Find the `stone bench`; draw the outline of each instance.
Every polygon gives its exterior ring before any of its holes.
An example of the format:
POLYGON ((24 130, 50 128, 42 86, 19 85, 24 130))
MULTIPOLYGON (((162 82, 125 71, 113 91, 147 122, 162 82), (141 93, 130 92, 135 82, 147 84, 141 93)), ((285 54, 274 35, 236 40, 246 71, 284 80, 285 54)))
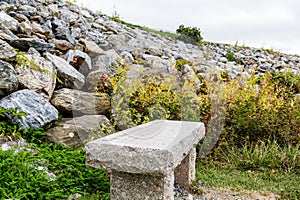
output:
POLYGON ((205 128, 203 123, 197 122, 174 121, 162 120, 157 120, 110 135, 93 141, 86 144, 85 148, 87 156, 87 166, 107 169, 111 171, 111 187, 110 191, 112 200, 172 200, 174 196, 173 192, 174 180, 183 187, 187 189, 195 178, 195 167, 196 151, 195 146, 205 134, 205 128))

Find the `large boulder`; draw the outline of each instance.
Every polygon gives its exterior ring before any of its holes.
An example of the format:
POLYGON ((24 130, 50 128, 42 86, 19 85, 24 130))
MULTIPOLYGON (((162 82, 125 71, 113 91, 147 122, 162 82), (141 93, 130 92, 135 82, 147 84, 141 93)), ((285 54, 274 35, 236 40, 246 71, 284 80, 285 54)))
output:
POLYGON ((51 54, 47 52, 46 55, 45 53, 47 59, 53 63, 57 70, 57 74, 59 78, 63 81, 63 84, 65 87, 77 89, 81 89, 83 86, 85 82, 85 78, 84 75, 79 72, 65 60, 57 56, 51 54))
POLYGON ((81 91, 69 89, 68 88, 64 88, 54 92, 53 98, 51 99, 51 103, 58 109, 64 112, 75 115, 75 116, 82 115, 93 115, 106 114, 110 108, 110 100, 109 96, 105 94, 101 94, 89 93, 81 91))
POLYGON ((51 62, 40 56, 35 54, 33 55, 27 54, 23 55, 30 61, 34 62, 35 66, 24 66, 16 65, 15 67, 21 87, 34 91, 40 94, 49 101, 51 98, 56 85, 56 71, 54 67, 51 62))
POLYGON ((112 66, 118 66, 118 62, 120 59, 119 55, 113 50, 111 50, 105 52, 105 55, 100 55, 93 57, 92 56, 92 61, 93 71, 100 70, 107 73, 108 74, 114 74, 114 70, 113 70, 112 66))
POLYGON ((0 60, 0 97, 3 96, 10 94, 12 92, 16 91, 18 88, 19 81, 15 71, 13 67, 8 63, 0 60))
POLYGON ((18 28, 19 24, 17 20, 8 15, 4 12, 1 11, 0 14, 0 27, 1 29, 6 28, 7 28, 12 31, 17 32, 18 30, 18 28))
POLYGON ((83 146, 87 142, 104 136, 108 133, 113 133, 114 129, 107 118, 103 115, 87 115, 71 119, 63 119, 56 127, 52 128, 47 131, 47 140, 51 142, 60 143, 70 147, 75 146, 83 146))
POLYGON ((2 60, 11 61, 15 59, 16 55, 17 55, 15 50, 6 42, 0 39, 0 59, 2 60))
POLYGON ((66 55, 66 58, 67 62, 68 62, 81 73, 84 75, 87 75, 92 69, 91 58, 85 53, 81 51, 77 50, 69 50, 66 55))
POLYGON ((43 52, 54 49, 55 46, 56 45, 45 42, 43 39, 33 38, 21 38, 13 40, 10 43, 10 45, 16 48, 17 48, 22 51, 28 51, 29 48, 34 48, 38 51, 43 52))
POLYGON ((110 76, 101 70, 96 70, 98 71, 93 71, 90 73, 88 75, 86 79, 86 89, 90 92, 95 92, 97 88, 98 90, 99 91, 106 93, 110 93, 108 92, 112 91, 112 85, 109 79, 110 76))
POLYGON ((80 37, 79 42, 84 45, 85 51, 85 52, 91 56, 102 55, 104 55, 104 51, 94 42, 92 41, 88 41, 82 38, 81 39, 80 37))
POLYGON ((26 116, 22 117, 16 117, 9 115, 8 116, 12 121, 14 123, 18 123, 26 129, 28 129, 31 127, 35 129, 40 128, 49 123, 53 121, 58 119, 58 111, 45 99, 40 95, 34 92, 27 89, 25 89, 13 93, 5 97, 0 100, 0 106, 6 109, 11 108, 18 108, 18 111, 22 111, 26 113, 26 116))

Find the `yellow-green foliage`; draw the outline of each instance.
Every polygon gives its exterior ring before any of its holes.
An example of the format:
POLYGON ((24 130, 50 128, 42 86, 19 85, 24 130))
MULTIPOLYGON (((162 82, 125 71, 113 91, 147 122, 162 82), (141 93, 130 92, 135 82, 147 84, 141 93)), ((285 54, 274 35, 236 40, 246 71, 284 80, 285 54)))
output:
POLYGON ((23 127, 19 127, 17 124, 13 124, 9 122, 11 121, 7 118, 7 116, 18 117, 26 116, 26 113, 18 111, 18 108, 12 108, 6 109, 2 107, 0 107, 0 137, 4 137, 4 141, 7 137, 9 140, 13 140, 15 137, 20 138, 21 138, 21 132, 25 130, 24 129, 23 127))
POLYGON ((208 109, 205 103, 201 100, 202 96, 197 96, 193 91, 193 85, 188 81, 182 84, 175 78, 170 76, 164 77, 153 72, 147 72, 141 71, 139 77, 134 79, 128 78, 128 71, 130 71, 130 66, 120 66, 117 70, 117 75, 109 79, 113 89, 112 98, 112 112, 111 117, 118 126, 118 128, 122 129, 131 127, 148 122, 155 119, 185 120, 194 121, 204 120, 203 117, 204 117, 203 113, 208 109))
POLYGON ((254 143, 261 140, 274 139, 282 146, 289 144, 296 144, 300 142, 300 116, 299 103, 296 103, 293 81, 300 80, 298 76, 290 74, 277 73, 275 74, 267 73, 260 77, 253 76, 242 84, 242 80, 234 80, 229 83, 227 87, 227 112, 225 128, 220 143, 221 145, 228 144, 232 144, 240 146, 247 142, 254 143))
POLYGON ((183 66, 186 65, 186 64, 191 66, 192 64, 190 61, 182 59, 177 59, 179 60, 176 60, 175 68, 179 71, 181 71, 183 66))
POLYGON ((31 59, 23 53, 17 50, 17 54, 16 61, 18 65, 24 68, 28 68, 49 74, 53 77, 60 83, 62 83, 62 81, 58 78, 56 74, 47 69, 42 68, 42 67, 35 63, 36 62, 32 59, 31 59))
MULTIPOLYGON (((132 73, 130 66, 118 66, 116 76, 104 80, 109 81, 109 89, 112 99, 112 105, 111 120, 121 129, 129 128, 156 119, 185 120, 194 121, 203 121, 207 126, 218 110, 226 113, 226 117, 218 144, 220 148, 231 146, 241 146, 245 143, 251 144, 263 140, 276 140, 280 146, 284 146, 288 144, 293 145, 300 143, 300 116, 299 101, 296 100, 295 94, 299 92, 300 77, 292 73, 267 73, 261 76, 257 76, 253 74, 249 79, 242 77, 233 80, 229 80, 228 76, 224 71, 216 75, 221 82, 214 82, 215 76, 212 75, 212 80, 206 80, 200 77, 201 85, 202 89, 196 95, 193 80, 186 80, 183 82, 179 78, 170 76, 163 76, 151 71, 144 71, 132 73), (133 75, 140 75, 134 78, 128 78, 133 75), (217 103, 224 100, 224 104, 217 103)), ((187 63, 189 61, 178 61, 177 66, 187 63)))

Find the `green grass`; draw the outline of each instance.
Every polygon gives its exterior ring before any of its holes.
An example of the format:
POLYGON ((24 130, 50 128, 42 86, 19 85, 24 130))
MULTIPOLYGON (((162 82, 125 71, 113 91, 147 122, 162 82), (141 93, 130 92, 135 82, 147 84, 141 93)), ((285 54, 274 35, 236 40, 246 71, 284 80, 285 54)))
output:
POLYGON ((279 195, 281 199, 300 199, 300 173, 299 169, 300 163, 300 155, 299 146, 295 147, 286 147, 282 148, 278 146, 276 142, 263 142, 254 146, 246 145, 241 149, 233 148, 223 152, 222 156, 218 158, 208 157, 198 161, 197 163, 196 178, 196 188, 198 184, 203 184, 209 187, 221 189, 229 189, 237 191, 257 191, 263 194, 272 193, 279 195))
POLYGON ((134 24, 127 22, 126 22, 122 20, 119 17, 113 16, 112 15, 111 20, 112 20, 118 23, 123 24, 129 27, 141 29, 139 30, 143 30, 147 32, 156 34, 166 38, 176 39, 177 38, 177 34, 176 33, 172 33, 167 31, 157 30, 144 26, 142 26, 134 24))
MULTIPOLYGON (((31 136, 29 147, 38 151, 39 153, 35 155, 27 151, 16 153, 12 150, 6 152, 0 151, 0 199, 6 199, 10 198, 21 199, 66 199, 72 194, 78 193, 87 199, 109 199, 109 179, 105 170, 100 170, 86 167, 85 160, 86 155, 83 148, 68 148, 58 144, 51 144, 42 142, 31 136), (56 177, 52 180, 46 173, 53 173, 56 177), (38 170, 39 165, 45 167, 49 170, 38 170)), ((41 131, 39 131, 39 138, 41 135, 41 131)))

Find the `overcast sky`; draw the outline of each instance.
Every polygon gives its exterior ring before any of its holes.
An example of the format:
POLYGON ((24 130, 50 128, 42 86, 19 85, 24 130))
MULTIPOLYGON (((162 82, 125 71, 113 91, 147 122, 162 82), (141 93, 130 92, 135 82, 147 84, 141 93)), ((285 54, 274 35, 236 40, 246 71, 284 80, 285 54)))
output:
POLYGON ((111 16, 115 10, 122 20, 133 23, 146 26, 160 30, 165 30, 175 32, 179 25, 183 24, 187 26, 195 26, 200 28, 205 41, 228 43, 243 45, 261 48, 270 48, 284 52, 300 55, 300 0, 209 0, 186 0, 182 1, 168 0, 76 0, 77 4, 87 6, 93 10, 97 10, 111 16))

